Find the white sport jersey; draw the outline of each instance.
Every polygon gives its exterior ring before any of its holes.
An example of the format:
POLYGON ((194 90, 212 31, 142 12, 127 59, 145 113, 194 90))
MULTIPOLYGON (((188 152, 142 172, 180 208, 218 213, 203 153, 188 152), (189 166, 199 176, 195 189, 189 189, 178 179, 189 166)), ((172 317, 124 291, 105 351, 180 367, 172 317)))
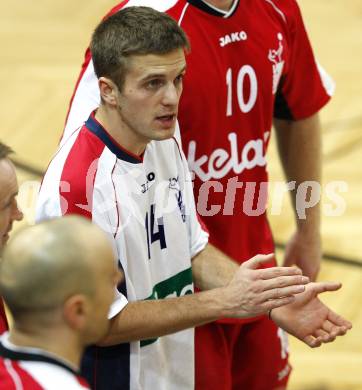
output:
POLYGON ((84 379, 66 362, 45 351, 34 348, 17 347, 8 341, 8 334, 6 333, 0 337, 0 390, 85 390, 90 388, 84 379))
MULTIPOLYGON (((202 228, 196 215, 192 187, 186 161, 176 140, 153 141, 148 144, 142 159, 126 151, 113 140, 92 114, 86 123, 63 143, 48 168, 38 197, 37 220, 73 213, 80 214, 90 218, 110 235, 125 275, 126 283, 122 290, 129 301, 174 297, 193 293, 191 258, 204 248, 208 240, 208 235, 202 228)), ((92 386, 102 382, 102 388, 113 389, 194 389, 194 362, 193 329, 181 332, 154 340, 138 342, 111 348, 108 356, 106 348, 97 348, 97 361, 92 358, 86 359, 85 371, 92 386), (94 379, 93 374, 95 367, 99 371, 94 379)), ((111 315, 118 313, 123 303, 118 298, 111 315)), ((93 349, 90 354, 95 355, 93 349)))

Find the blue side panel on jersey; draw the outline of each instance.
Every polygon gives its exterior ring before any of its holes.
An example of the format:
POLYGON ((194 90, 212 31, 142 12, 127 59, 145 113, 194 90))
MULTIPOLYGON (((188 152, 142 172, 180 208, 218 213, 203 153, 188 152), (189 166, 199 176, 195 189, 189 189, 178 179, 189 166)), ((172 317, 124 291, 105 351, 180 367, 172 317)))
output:
POLYGON ((125 344, 120 344, 116 346, 108 347, 100 347, 92 346, 87 348, 83 357, 81 368, 81 374, 84 376, 91 386, 93 390, 130 390, 130 343, 125 344))
MULTIPOLYGON (((126 297, 127 297, 127 292, 126 281, 124 278, 123 281, 117 285, 117 290, 126 297)), ((121 261, 119 259, 118 261, 118 266, 121 271, 124 272, 121 261)))
POLYGON ((126 282, 125 280, 123 281, 117 285, 117 290, 126 297, 127 297, 127 293, 126 282))

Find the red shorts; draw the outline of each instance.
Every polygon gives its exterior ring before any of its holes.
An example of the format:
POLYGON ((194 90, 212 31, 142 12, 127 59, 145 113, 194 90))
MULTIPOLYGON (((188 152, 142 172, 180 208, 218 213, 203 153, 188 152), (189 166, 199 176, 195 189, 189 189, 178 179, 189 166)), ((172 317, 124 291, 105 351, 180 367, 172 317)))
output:
POLYGON ((195 337, 196 352, 195 367, 196 382, 195 390, 268 390, 281 389, 285 388, 291 371, 291 367, 288 362, 288 341, 285 333, 266 317, 254 322, 237 324, 212 323, 196 328, 195 337))

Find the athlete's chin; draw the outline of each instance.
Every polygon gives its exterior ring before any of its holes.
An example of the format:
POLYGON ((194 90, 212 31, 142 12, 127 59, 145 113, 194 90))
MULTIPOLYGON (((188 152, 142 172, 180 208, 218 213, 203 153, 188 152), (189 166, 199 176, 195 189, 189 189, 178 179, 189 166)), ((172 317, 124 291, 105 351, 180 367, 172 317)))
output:
POLYGON ((7 233, 5 234, 1 237, 0 244, 0 249, 6 244, 9 239, 9 234, 7 233))
POLYGON ((153 139, 159 141, 169 139, 173 137, 175 132, 175 126, 173 126, 171 127, 166 129, 162 129, 155 131, 153 135, 153 139))
POLYGON ((171 115, 162 117, 157 117, 154 122, 154 130, 153 135, 155 136, 154 140, 162 140, 167 139, 173 137, 174 133, 175 133, 176 121, 176 113, 175 115, 171 115))
POLYGON ((161 135, 158 137, 154 139, 157 141, 167 140, 173 137, 174 133, 174 132, 171 133, 170 131, 170 133, 166 135, 166 134, 161 135))

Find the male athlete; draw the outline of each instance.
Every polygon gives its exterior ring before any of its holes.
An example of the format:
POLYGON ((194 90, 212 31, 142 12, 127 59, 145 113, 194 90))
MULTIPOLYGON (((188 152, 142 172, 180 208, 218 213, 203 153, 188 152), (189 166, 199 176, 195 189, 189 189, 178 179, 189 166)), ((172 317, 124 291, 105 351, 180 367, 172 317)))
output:
POLYGON ((112 240, 127 281, 111 310, 111 330, 100 346, 88 350, 83 367, 94 389, 194 389, 194 344, 192 327, 222 318, 242 318, 263 314, 273 307, 273 319, 287 327, 291 333, 313 346, 332 340, 347 330, 349 323, 328 310, 315 296, 324 289, 339 289, 339 284, 312 284, 304 291, 306 280, 293 268, 255 269, 261 264, 272 260, 272 255, 259 255, 239 266, 207 243, 208 237, 197 217, 187 165, 177 140, 173 137, 186 64, 184 51, 188 49, 187 38, 174 20, 168 16, 146 7, 129 7, 108 18, 98 26, 92 38, 91 49, 101 97, 100 107, 92 112, 83 126, 73 132, 59 148, 46 173, 39 196, 37 212, 38 219, 75 213, 86 216, 105 230, 112 240), (205 292, 193 295, 193 282, 205 292), (293 302, 286 311, 278 309, 289 302, 293 302), (129 302, 125 306, 125 294, 129 302))
MULTIPOLYGON (((320 69, 315 60, 296 0, 130 0, 121 2, 108 13, 113 14, 125 7, 133 5, 148 5, 171 15, 186 32, 190 40, 192 49, 187 59, 187 70, 178 116, 181 132, 182 143, 190 168, 195 173, 194 190, 197 209, 209 231, 211 243, 238 262, 242 262, 258 253, 269 253, 275 250, 265 211, 268 177, 265 157, 273 121, 276 130, 280 155, 288 182, 295 182, 292 200, 295 206, 296 189, 302 181, 320 181, 320 136, 318 112, 329 100, 333 87, 326 77, 321 77, 320 69)), ((285 387, 289 376, 288 351, 283 333, 267 317, 258 317, 248 321, 222 320, 196 329, 196 388, 211 390, 231 389, 270 390, 285 387)), ((318 273, 321 250, 320 246, 319 205, 307 210, 306 219, 299 219, 296 212, 296 231, 286 247, 284 265, 296 264, 313 280, 318 273)), ((84 121, 99 102, 99 93, 91 59, 91 52, 87 50, 84 64, 70 106, 63 141, 84 121)))
POLYGON ((73 216, 45 222, 25 229, 15 234, 7 246, 0 264, 0 291, 8 305, 14 321, 10 331, 0 337, 0 390, 21 389, 27 390, 56 389, 79 390, 89 388, 85 381, 79 376, 79 366, 84 347, 104 337, 109 328, 108 311, 114 298, 115 288, 120 279, 111 243, 100 229, 85 219, 77 216, 73 216))
MULTIPOLYGON (((0 259, 1 257, 1 251, 8 239, 14 221, 19 221, 24 217, 18 207, 16 197, 18 193, 18 186, 15 168, 9 158, 9 156, 12 152, 11 148, 0 142, 0 259)), ((1 295, 0 297, 0 334, 1 334, 8 329, 8 324, 1 295)))

